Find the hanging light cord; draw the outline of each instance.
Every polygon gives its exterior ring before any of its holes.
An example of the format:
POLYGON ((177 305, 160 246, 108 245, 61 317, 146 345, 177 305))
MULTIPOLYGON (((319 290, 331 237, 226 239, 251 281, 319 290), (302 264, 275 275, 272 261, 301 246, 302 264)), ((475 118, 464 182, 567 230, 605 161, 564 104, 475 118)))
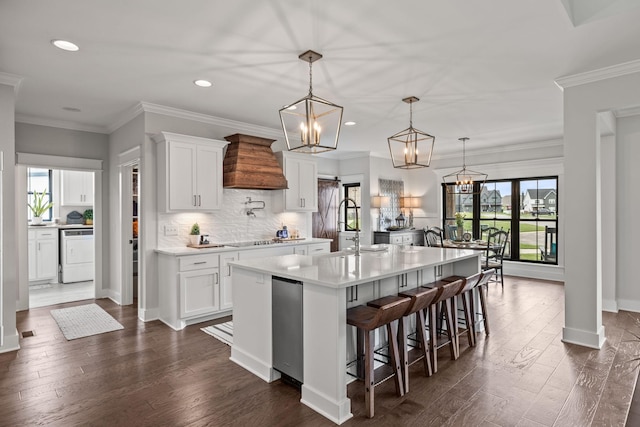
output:
POLYGON ((309 59, 309 96, 312 96, 312 57, 310 54, 309 59))
POLYGON ((465 150, 466 143, 465 145, 466 141, 469 138, 464 137, 459 139, 460 140, 461 140, 463 144, 463 170, 467 171, 466 170, 466 148, 465 150))

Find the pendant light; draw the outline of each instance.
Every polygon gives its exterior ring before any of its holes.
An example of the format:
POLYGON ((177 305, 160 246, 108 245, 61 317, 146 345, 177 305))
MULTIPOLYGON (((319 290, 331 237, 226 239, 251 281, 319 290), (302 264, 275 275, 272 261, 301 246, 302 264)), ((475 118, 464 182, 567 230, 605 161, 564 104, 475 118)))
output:
POLYGON ((429 167, 431 160, 435 139, 435 137, 412 127, 412 104, 419 101, 419 98, 412 96, 403 99, 402 101, 408 103, 410 107, 410 119, 409 128, 399 132, 388 138, 388 143, 394 168, 411 169, 429 167))
POLYGON ((463 165, 462 169, 447 175, 443 176, 443 182, 449 194, 481 194, 488 176, 488 175, 481 172, 474 171, 466 168, 466 157, 465 147, 466 143, 469 139, 468 137, 459 138, 463 145, 463 165), (478 187, 474 186, 475 182, 479 184, 478 187))
POLYGON ((342 120, 343 108, 329 101, 313 95, 312 89, 312 63, 322 58, 322 54, 309 50, 299 55, 299 59, 309 63, 309 94, 301 99, 280 109, 279 112, 288 150, 314 154, 336 149, 342 120))

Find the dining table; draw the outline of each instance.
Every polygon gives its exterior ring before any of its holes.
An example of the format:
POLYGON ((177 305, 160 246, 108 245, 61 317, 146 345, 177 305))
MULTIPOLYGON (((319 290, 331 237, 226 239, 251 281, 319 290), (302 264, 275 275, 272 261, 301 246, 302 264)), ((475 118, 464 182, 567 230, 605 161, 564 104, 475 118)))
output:
MULTIPOLYGON (((443 240, 442 247, 446 248, 459 249, 484 250, 488 250, 488 242, 480 240, 462 241, 456 241, 448 239, 443 240)), ((489 249, 496 250, 500 248, 500 245, 492 245, 495 246, 489 249)))

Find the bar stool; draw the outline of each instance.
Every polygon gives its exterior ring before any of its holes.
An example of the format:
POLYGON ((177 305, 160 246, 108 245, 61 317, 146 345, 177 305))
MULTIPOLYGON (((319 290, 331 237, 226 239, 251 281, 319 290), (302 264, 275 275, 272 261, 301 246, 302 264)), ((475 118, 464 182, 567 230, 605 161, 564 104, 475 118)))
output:
MULTIPOLYGON (((487 308, 485 295, 488 289, 488 283, 496 273, 496 269, 490 269, 483 272, 481 278, 472 291, 477 290, 479 293, 479 298, 481 306, 481 312, 476 314, 481 316, 481 319, 477 322, 483 322, 484 325, 485 335, 488 336, 490 332, 489 327, 489 321, 487 308)), ((471 298, 472 306, 472 313, 475 313, 475 309, 474 305, 473 298, 471 298)), ((477 327, 475 320, 473 323, 474 331, 474 335, 477 327)))
POLYGON ((404 391, 401 366, 398 349, 398 339, 397 330, 392 324, 403 316, 411 302, 410 298, 393 297, 389 298, 388 302, 377 308, 362 305, 347 309, 347 324, 357 327, 358 337, 358 359, 364 358, 365 407, 369 418, 374 417, 374 387, 393 376, 395 381, 397 394, 403 397, 404 391), (381 326, 386 326, 388 335, 389 346, 392 369, 392 373, 386 376, 382 366, 378 372, 382 375, 380 379, 376 380, 376 373, 374 369, 374 331, 381 326), (364 344, 364 356, 360 354, 364 344))
POLYGON ((432 369, 434 373, 437 372, 437 350, 445 345, 449 344, 451 359, 456 360, 459 356, 459 348, 457 334, 457 322, 454 317, 457 312, 457 305, 456 298, 461 288, 464 286, 466 279, 462 278, 451 282, 441 280, 422 286, 429 288, 441 288, 440 294, 433 300, 429 309, 430 320, 429 321, 430 329, 429 327, 430 335, 429 348, 432 359, 432 369), (444 315, 446 323, 446 331, 448 340, 440 344, 437 343, 439 327, 432 327, 437 324, 436 320, 439 316, 438 307, 441 303, 442 306, 441 311, 444 315))
MULTIPOLYGON (((409 366, 423 359, 425 375, 432 376, 431 358, 429 352, 429 342, 426 331, 426 320, 425 316, 434 299, 436 299, 441 291, 441 288, 434 288, 428 289, 419 287, 414 289, 410 289, 399 293, 397 297, 404 297, 411 298, 411 302, 399 323, 398 330, 398 337, 400 349, 400 355, 403 368, 403 381, 405 394, 409 391, 409 384, 408 371, 409 366), (419 346, 419 350, 415 352, 409 353, 407 344, 406 319, 414 313, 416 314, 416 336, 419 346)), ((373 307, 379 307, 391 298, 396 297, 384 297, 368 302, 367 305, 373 307)))
MULTIPOLYGON (((469 345, 473 348, 476 344, 475 329, 475 321, 474 317, 475 313, 473 295, 473 289, 478 286, 480 280, 483 275, 482 273, 478 273, 466 278, 464 286, 459 291, 458 295, 460 295, 463 308, 463 318, 465 329, 458 333, 458 337, 462 334, 466 333, 469 345)), ((458 323, 461 319, 457 319, 458 323)))

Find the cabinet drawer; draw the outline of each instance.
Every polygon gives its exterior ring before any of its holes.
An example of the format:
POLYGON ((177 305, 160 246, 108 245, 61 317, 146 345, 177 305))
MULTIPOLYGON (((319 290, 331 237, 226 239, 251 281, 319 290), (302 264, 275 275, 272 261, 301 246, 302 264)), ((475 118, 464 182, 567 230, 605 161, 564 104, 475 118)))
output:
POLYGON ((53 239, 57 238, 58 233, 58 229, 56 227, 55 229, 45 230, 36 230, 36 239, 53 239))
POLYGON ((402 236, 402 243, 406 245, 409 245, 413 244, 413 235, 411 234, 407 234, 402 236))
POLYGON ((308 245, 308 250, 307 255, 313 255, 325 253, 329 253, 330 251, 329 244, 321 243, 317 243, 319 244, 312 244, 308 245))
POLYGON ((390 243, 393 244, 402 244, 403 242, 403 236, 401 235, 392 235, 390 238, 390 243))
POLYGON ((189 271, 208 268, 217 268, 219 265, 218 254, 205 254, 201 255, 194 255, 184 256, 179 258, 179 271, 189 271))

